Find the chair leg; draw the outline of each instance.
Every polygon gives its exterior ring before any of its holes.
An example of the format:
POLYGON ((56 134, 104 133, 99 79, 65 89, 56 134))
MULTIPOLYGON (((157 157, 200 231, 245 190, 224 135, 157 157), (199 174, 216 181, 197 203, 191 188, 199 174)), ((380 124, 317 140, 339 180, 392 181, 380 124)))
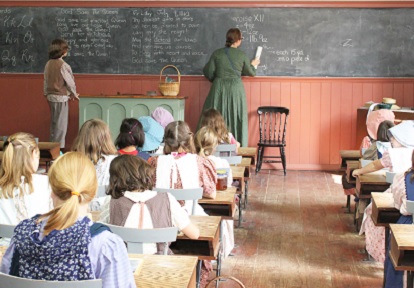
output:
POLYGON ((284 172, 284 176, 286 176, 286 160, 285 151, 284 147, 280 147, 280 152, 282 163, 283 168, 284 172))
POLYGON ((256 166, 256 176, 257 174, 261 169, 262 164, 263 160, 264 153, 265 147, 261 146, 259 146, 258 150, 258 154, 256 166))

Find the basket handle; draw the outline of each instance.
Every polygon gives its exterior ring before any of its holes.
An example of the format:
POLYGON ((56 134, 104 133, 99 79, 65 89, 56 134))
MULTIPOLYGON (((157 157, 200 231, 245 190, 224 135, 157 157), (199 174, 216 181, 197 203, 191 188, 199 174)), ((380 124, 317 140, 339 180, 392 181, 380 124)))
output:
POLYGON ((173 65, 165 65, 167 66, 163 67, 160 73, 160 80, 159 80, 161 83, 161 79, 163 71, 167 68, 173 68, 177 71, 178 77, 178 83, 180 83, 180 77, 181 75, 177 67, 173 65))
POLYGON ((230 276, 218 276, 214 278, 206 285, 206 287, 204 288, 212 287, 211 284, 212 284, 216 281, 219 281, 221 279, 233 280, 235 282, 242 288, 245 288, 245 286, 241 281, 234 277, 230 276))

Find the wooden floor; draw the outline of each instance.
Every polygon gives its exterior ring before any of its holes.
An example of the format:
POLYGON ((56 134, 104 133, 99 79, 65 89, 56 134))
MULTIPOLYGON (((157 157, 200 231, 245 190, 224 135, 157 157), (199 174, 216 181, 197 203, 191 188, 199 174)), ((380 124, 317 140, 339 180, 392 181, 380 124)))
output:
MULTIPOLYGON (((288 171, 285 177, 282 172, 273 170, 263 170, 258 175, 253 177, 249 187, 250 195, 248 207, 244 215, 243 228, 235 228, 235 240, 237 247, 233 250, 234 256, 223 260, 222 275, 230 275, 239 279, 248 287, 382 287, 382 278, 383 268, 379 263, 363 261, 367 256, 363 252, 365 238, 354 232, 353 219, 352 214, 345 214, 342 207, 346 201, 340 182, 341 175, 329 172, 307 171, 288 171)), ((220 287, 239 287, 228 282, 221 282, 220 287)))

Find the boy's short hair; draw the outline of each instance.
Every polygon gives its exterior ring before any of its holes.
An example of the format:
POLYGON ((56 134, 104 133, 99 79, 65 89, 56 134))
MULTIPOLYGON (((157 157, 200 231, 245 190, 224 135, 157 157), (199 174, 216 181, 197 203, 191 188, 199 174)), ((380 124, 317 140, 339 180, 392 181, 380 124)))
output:
POLYGON ((69 49, 68 43, 64 40, 62 39, 57 39, 53 40, 49 47, 49 59, 58 59, 62 57, 69 49))

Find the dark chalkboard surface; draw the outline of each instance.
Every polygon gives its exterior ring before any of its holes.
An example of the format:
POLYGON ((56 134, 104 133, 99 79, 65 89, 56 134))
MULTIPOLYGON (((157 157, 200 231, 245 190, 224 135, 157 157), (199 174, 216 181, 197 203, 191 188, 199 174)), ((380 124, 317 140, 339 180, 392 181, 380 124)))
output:
POLYGON ((0 72, 42 73, 46 62, 48 45, 55 38, 65 38, 72 49, 66 60, 72 67, 74 73, 113 74, 158 74, 166 64, 176 65, 183 75, 201 75, 203 67, 214 50, 224 46, 226 31, 232 27, 240 27, 245 38, 241 47, 250 58, 254 57, 257 46, 264 46, 258 75, 273 76, 301 76, 398 77, 414 76, 414 9, 300 8, 110 8, 77 8, 12 7, 0 9, 0 72))

